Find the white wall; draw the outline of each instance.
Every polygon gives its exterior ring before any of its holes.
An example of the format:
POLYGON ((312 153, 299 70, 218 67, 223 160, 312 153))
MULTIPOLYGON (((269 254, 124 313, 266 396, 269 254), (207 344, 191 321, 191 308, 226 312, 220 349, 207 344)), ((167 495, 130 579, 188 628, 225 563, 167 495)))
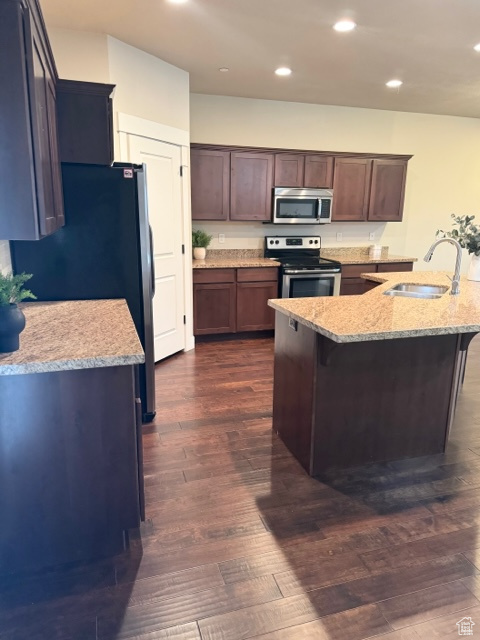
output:
POLYGON ((114 96, 114 108, 116 112, 121 112, 187 131, 190 127, 189 108, 189 77, 188 73, 153 56, 109 36, 108 41, 108 54, 110 83, 117 85, 114 96))
POLYGON ((59 77, 65 79, 82 81, 106 83, 110 83, 108 56, 108 37, 103 34, 48 27, 48 33, 55 59, 59 77))
MULTIPOLYGON (((403 223, 337 223, 322 227, 320 232, 324 246, 358 246, 372 244, 367 235, 375 231, 375 242, 391 246, 391 252, 421 258, 432 241, 438 228, 450 228, 450 214, 476 214, 480 218, 480 120, 476 119, 272 101, 193 94, 191 98, 191 141, 195 142, 355 152, 414 154, 409 162, 403 223), (342 243, 335 240, 338 231, 343 235, 342 243)), ((215 239, 211 248, 245 247, 260 248, 264 234, 273 233, 270 226, 253 223, 193 223, 211 233, 226 233, 226 243, 221 245, 215 239)), ((454 257, 452 247, 439 247, 430 265, 420 262, 416 269, 453 269, 454 257)), ((285 227, 275 227, 275 233, 287 232, 285 227)))

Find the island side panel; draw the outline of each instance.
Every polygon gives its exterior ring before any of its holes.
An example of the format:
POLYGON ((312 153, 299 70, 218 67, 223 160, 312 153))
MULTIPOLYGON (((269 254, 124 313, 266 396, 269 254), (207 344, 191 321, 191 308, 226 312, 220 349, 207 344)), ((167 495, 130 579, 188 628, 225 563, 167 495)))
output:
POLYGON ((289 318, 282 313, 276 312, 273 408, 273 429, 309 474, 311 472, 312 438, 312 430, 314 415, 314 400, 316 357, 315 348, 317 333, 299 323, 295 323, 295 329, 289 326, 289 318))
POLYGON ((124 366, 35 374, 0 376, 0 511, 3 517, 0 532, 0 572, 31 570, 68 562, 112 555, 124 549, 124 530, 138 526, 139 518, 134 386, 134 366, 124 366))
POLYGON ((315 401, 314 451, 313 476, 331 469, 348 468, 369 463, 415 457, 443 452, 445 448, 452 388, 458 348, 458 335, 433 336, 343 344, 339 345, 319 335, 315 401))

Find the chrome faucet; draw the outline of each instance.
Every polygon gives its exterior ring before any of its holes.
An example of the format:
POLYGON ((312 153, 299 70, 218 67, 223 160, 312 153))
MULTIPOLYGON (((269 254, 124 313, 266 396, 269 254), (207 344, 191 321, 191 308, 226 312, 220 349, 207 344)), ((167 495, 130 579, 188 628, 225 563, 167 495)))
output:
POLYGON ((452 282, 451 295, 458 295, 460 291, 459 287, 460 277, 460 272, 462 256, 462 248, 460 244, 457 240, 450 238, 440 238, 433 243, 427 252, 424 258, 424 262, 430 262, 436 247, 443 242, 447 242, 455 246, 457 250, 457 255, 456 259, 455 270, 453 277, 454 278, 450 278, 452 282))

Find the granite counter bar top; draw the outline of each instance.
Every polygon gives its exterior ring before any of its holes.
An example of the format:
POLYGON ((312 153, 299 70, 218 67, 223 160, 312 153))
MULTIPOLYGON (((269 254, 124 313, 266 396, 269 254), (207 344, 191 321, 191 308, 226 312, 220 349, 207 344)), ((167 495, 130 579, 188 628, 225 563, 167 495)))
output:
POLYGON ((325 258, 338 261, 343 265, 366 264, 391 263, 405 263, 416 262, 417 258, 389 254, 388 247, 383 247, 381 257, 372 259, 369 256, 369 251, 368 247, 345 247, 341 248, 323 248, 320 255, 325 258))
POLYGON ((144 354, 125 300, 116 300, 98 300, 26 303, 21 305, 26 317, 26 328, 20 336, 20 349, 12 354, 0 354, 0 375, 25 374, 139 364, 144 362, 144 354))
POLYGON ((269 306, 338 343, 346 343, 438 335, 480 332, 480 283, 468 281, 465 277, 461 278, 459 295, 455 296, 450 295, 450 272, 403 272, 399 273, 384 273, 362 274, 363 277, 383 284, 362 295, 352 296, 281 299, 269 300, 269 306), (439 299, 420 299, 396 297, 383 295, 384 291, 400 283, 427 284, 437 284, 449 286, 449 290, 439 299))
POLYGON ((261 257, 253 258, 210 258, 208 257, 204 260, 193 260, 193 269, 203 269, 226 268, 247 268, 276 267, 280 266, 280 263, 270 259, 261 257))
POLYGON ((326 255, 323 251, 321 255, 326 258, 340 262, 343 265, 366 264, 393 263, 404 263, 417 262, 417 258, 393 255, 389 255, 388 257, 384 257, 371 259, 368 257, 358 257, 345 255, 331 254, 326 255))

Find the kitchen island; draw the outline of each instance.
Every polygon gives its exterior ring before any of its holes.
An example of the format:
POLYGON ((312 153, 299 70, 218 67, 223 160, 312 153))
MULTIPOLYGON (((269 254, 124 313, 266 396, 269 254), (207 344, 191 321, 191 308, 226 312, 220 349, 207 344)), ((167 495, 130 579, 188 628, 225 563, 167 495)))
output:
POLYGON ((480 330, 480 284, 461 279, 459 296, 450 295, 448 274, 441 272, 363 274, 380 285, 361 296, 285 299, 268 301, 276 311, 273 428, 311 476, 316 476, 333 469, 354 467, 365 464, 444 452, 453 416, 465 354, 470 341, 480 330), (437 299, 416 299, 384 295, 385 291, 400 283, 430 284, 448 287, 448 291, 437 299))
POLYGON ((3 518, 0 533, 0 574, 34 570, 61 564, 113 555, 123 550, 128 538, 128 529, 139 526, 143 498, 141 458, 138 440, 140 436, 141 412, 136 393, 136 366, 144 361, 144 355, 125 300, 87 300, 77 301, 30 303, 22 305, 27 321, 26 328, 20 337, 20 350, 10 354, 0 354, 0 512, 3 518))

